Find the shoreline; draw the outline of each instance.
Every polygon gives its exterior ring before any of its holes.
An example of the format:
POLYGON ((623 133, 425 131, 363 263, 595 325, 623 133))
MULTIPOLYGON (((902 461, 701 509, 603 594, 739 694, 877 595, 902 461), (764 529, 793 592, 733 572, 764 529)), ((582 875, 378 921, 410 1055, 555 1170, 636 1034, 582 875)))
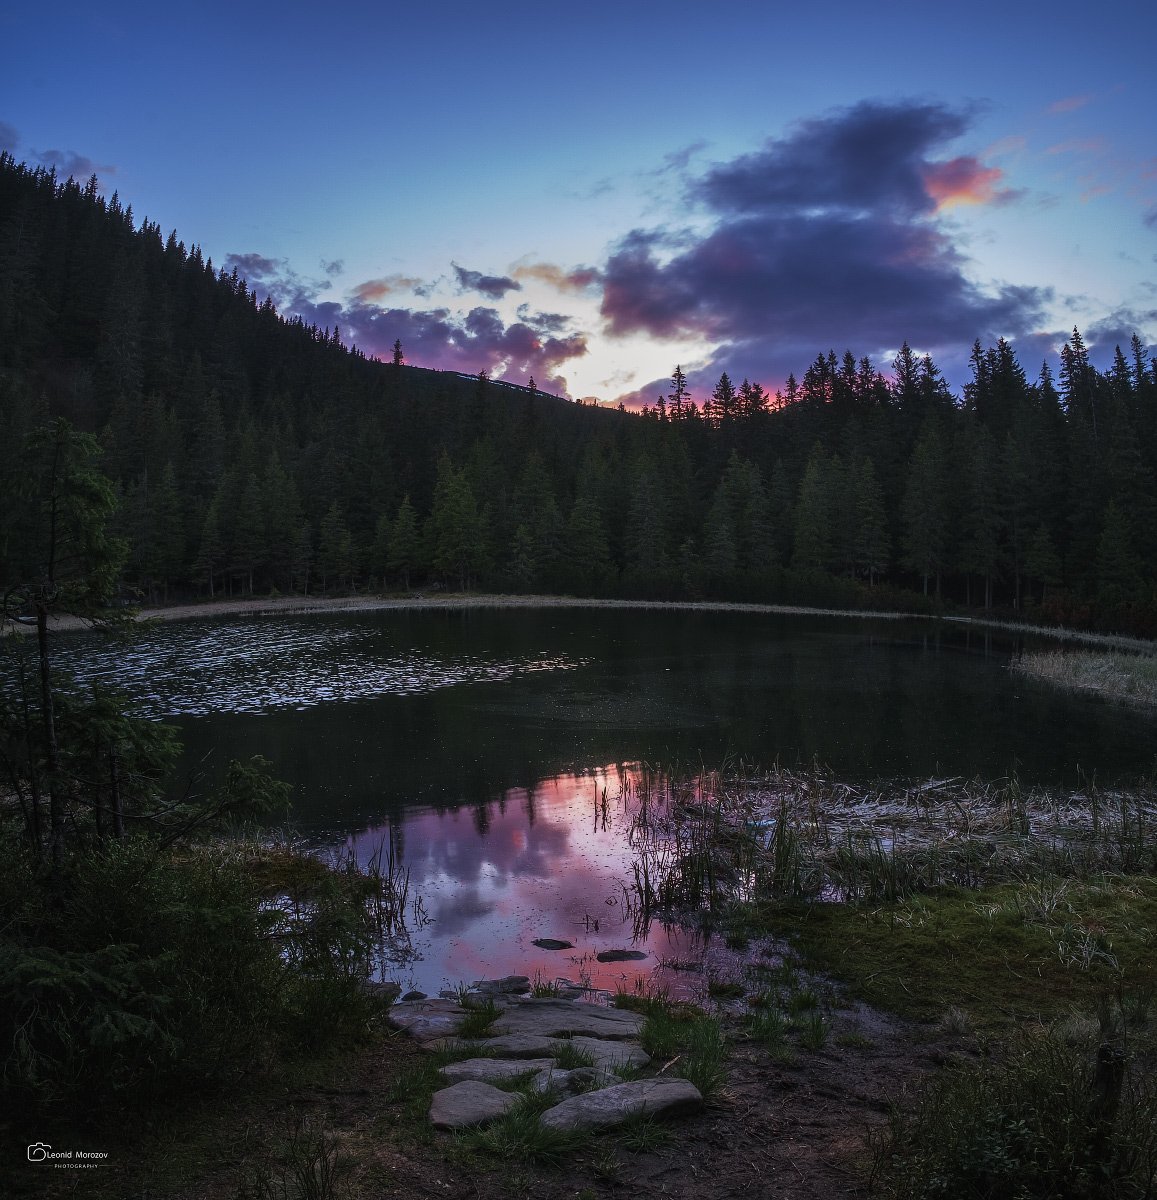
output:
MULTIPOLYGON (((430 595, 290 596, 226 599, 137 609, 133 623, 164 622, 220 617, 298 615, 320 612, 339 612, 498 609, 585 609, 746 613, 754 615, 803 615, 891 621, 918 620, 966 626, 1128 651, 1143 655, 1157 655, 1157 642, 1121 635, 1025 624, 980 616, 922 614, 908 611, 847 609, 731 601, 662 601, 524 594, 438 592, 430 595)), ((86 628, 92 623, 67 614, 52 619, 50 629, 61 632, 86 628)), ((35 627, 6 622, 0 628, 0 636, 30 634, 35 627)))

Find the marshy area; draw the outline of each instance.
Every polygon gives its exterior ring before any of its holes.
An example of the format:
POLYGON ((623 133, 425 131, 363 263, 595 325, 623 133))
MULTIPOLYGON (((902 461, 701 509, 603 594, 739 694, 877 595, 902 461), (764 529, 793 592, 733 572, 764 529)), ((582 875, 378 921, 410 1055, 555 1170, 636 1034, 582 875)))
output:
MULTIPOLYGON (((231 1056, 237 1072, 207 1070, 180 1112, 158 1099, 142 1114, 123 1085, 141 1086, 158 1065, 130 1064, 90 1029, 91 1051, 121 1082, 101 1099, 125 1115, 115 1130, 98 1115, 75 1126, 113 1149, 114 1167, 86 1177, 84 1195, 202 1197, 225 1200, 361 1200, 368 1197, 653 1196, 853 1196, 1152 1196, 1157 1168, 1156 1012, 1157 794, 1153 787, 1047 789, 946 778, 855 786, 822 769, 692 773, 639 771, 617 795, 596 799, 591 819, 609 820, 616 809, 628 820, 632 862, 620 899, 641 939, 655 923, 695 930, 700 954, 662 962, 650 981, 588 999, 641 1012, 651 1068, 621 1074, 693 1079, 708 1106, 673 1126, 643 1117, 609 1133, 561 1134, 540 1125, 545 1102, 523 1075, 501 1085, 517 1097, 506 1115, 482 1129, 438 1134, 426 1116, 445 1067, 480 1053, 477 1041, 502 1011, 485 997, 458 995, 473 1010, 469 1030, 426 1050, 391 1028, 389 1001, 364 984, 424 912, 398 862, 321 861, 284 844, 218 841, 153 870, 153 899, 190 877, 234 895, 232 946, 201 947, 198 990, 216 979, 217 1017, 230 1019, 204 1047, 207 1062, 231 1056), (241 1054, 240 1005, 262 1054, 241 1054), (258 919, 253 927, 236 925, 246 890, 258 919)), ((57 1085, 75 1101, 102 1093, 82 1057, 57 1085)), ((106 864, 110 897, 143 865, 128 852, 106 864)), ((73 1195, 76 1184, 56 1178, 31 1190, 20 1195, 73 1195)), ((564 985, 538 974, 532 994, 555 997, 564 985)), ((155 935, 180 946, 178 922, 155 935)), ((566 1052, 568 1070, 588 1065, 580 1051, 566 1052)))

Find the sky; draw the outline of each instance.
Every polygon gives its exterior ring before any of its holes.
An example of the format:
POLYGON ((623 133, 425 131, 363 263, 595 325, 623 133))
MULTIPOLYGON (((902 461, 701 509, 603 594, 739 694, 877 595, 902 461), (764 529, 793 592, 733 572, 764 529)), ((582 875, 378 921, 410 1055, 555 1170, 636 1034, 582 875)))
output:
POLYGON ((1101 366, 1135 332, 1157 349, 1157 5, 1134 3, 824 3, 651 2, 370 4, 233 3, 84 5, 65 2, 0 9, 0 150, 84 179, 95 171, 103 189, 274 299, 281 313, 340 330, 343 341, 386 359, 399 338, 407 363, 502 377, 572 397, 653 404, 679 363, 700 400, 724 372, 774 390, 828 349, 867 356, 886 371, 902 341, 931 356, 958 390, 974 340, 1010 339, 1031 379, 1077 325, 1101 366))

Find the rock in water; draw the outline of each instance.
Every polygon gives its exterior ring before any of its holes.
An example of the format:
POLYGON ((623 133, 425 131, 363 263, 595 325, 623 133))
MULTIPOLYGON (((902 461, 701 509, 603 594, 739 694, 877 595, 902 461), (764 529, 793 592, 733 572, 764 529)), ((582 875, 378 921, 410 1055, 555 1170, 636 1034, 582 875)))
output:
POLYGON ((486 1124, 501 1116, 519 1100, 517 1096, 481 1082, 473 1081, 464 1081, 436 1092, 433 1096, 429 1113, 429 1118, 434 1127, 443 1130, 453 1130, 486 1124))
POLYGON ((532 944, 537 947, 546 950, 560 950, 569 949, 574 947, 574 943, 565 940, 548 938, 534 939, 532 944))
POLYGON ((689 1081, 676 1078, 658 1078, 625 1083, 571 1097, 543 1113, 540 1119, 542 1126, 562 1131, 578 1131, 610 1128, 622 1124, 637 1114, 670 1117, 698 1111, 703 1105, 702 1095, 689 1081))
POLYGON ((614 949, 601 952, 596 956, 598 962, 605 963, 642 960, 647 958, 647 953, 637 950, 614 949))

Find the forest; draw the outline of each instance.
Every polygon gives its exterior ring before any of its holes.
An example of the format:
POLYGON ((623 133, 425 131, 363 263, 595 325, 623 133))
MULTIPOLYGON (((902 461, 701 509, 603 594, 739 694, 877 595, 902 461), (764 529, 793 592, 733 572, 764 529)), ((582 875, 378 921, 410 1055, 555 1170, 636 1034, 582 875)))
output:
POLYGON ((175 603, 220 596, 442 588, 683 599, 725 599, 918 609, 958 606, 1151 636, 1157 632, 1157 366, 1136 335, 1104 372, 1093 365, 1078 329, 1061 349, 1060 371, 1021 363, 1008 341, 972 346, 970 380, 956 397, 933 361, 904 345, 891 364, 826 350, 776 392, 722 375, 710 396, 694 397, 677 366, 666 394, 639 412, 570 401, 523 387, 407 365, 401 344, 389 363, 342 344, 341 334, 288 319, 232 274, 98 189, 0 155, 0 549, 0 588, 7 590, 37 570, 21 509, 26 490, 28 436, 57 417, 96 437, 117 501, 114 532, 129 545, 120 590, 126 602, 175 603))

